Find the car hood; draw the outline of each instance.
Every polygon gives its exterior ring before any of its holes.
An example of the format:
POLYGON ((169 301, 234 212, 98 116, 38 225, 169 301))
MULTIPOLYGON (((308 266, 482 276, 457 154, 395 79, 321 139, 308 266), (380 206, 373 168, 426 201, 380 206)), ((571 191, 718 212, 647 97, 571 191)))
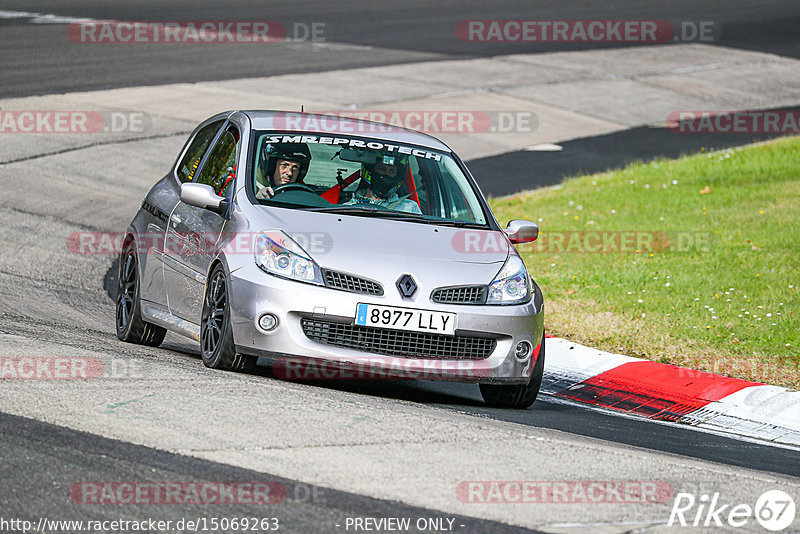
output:
POLYGON ((257 232, 262 230, 279 229, 290 235, 321 267, 383 280, 406 273, 418 273, 437 287, 464 284, 489 284, 508 257, 509 242, 502 232, 431 225, 407 221, 339 214, 314 212, 271 207, 253 206, 247 217, 250 231, 257 232))

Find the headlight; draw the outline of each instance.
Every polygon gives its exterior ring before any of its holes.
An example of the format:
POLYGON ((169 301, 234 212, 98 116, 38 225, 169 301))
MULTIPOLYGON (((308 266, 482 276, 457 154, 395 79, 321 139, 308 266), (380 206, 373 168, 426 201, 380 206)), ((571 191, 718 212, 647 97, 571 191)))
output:
POLYGON ((256 265, 268 273, 278 276, 312 284, 324 285, 321 269, 298 244, 282 231, 278 230, 271 230, 260 233, 256 239, 255 254, 256 265))
POLYGON ((531 296, 531 285, 529 276, 526 268, 519 255, 513 254, 508 258, 503 267, 489 286, 488 294, 486 303, 500 305, 519 304, 529 301, 531 296))

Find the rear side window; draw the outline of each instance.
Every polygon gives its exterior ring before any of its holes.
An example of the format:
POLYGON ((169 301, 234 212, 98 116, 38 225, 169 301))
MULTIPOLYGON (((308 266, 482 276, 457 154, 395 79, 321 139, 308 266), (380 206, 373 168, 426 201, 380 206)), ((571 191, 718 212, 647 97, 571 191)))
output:
POLYGON ((223 123, 223 119, 212 123, 202 128, 197 134, 191 142, 189 147, 179 165, 178 164, 177 175, 181 183, 190 182, 193 178, 199 164, 215 135, 223 123))
POLYGON ((232 185, 236 170, 236 160, 238 152, 239 131, 233 126, 229 126, 220 136, 203 165, 195 182, 210 185, 217 195, 225 196, 232 185))

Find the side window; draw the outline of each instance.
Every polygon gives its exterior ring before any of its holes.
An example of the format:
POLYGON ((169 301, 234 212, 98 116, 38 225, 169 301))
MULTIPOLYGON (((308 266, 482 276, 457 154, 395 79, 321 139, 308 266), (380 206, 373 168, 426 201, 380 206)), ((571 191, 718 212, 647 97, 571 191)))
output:
POLYGON ((413 191, 408 191, 408 183, 404 188, 411 199, 414 200, 414 193, 419 201, 420 208, 423 214, 428 214, 428 197, 426 189, 426 181, 423 176, 423 172, 420 166, 419 159, 415 156, 409 157, 409 165, 411 173, 413 191))
POLYGON ((212 149, 196 181, 200 183, 212 186, 217 195, 224 196, 232 186, 236 172, 235 168, 238 149, 239 133, 235 127, 229 126, 220 136, 217 142, 212 149))
POLYGON ((182 183, 191 181, 198 166, 202 158, 220 127, 221 127, 223 120, 218 120, 206 126, 200 130, 192 141, 177 169, 177 176, 182 183))
POLYGON ((452 159, 447 158, 440 169, 440 191, 443 211, 446 217, 459 220, 472 221, 482 224, 486 222, 479 202, 476 195, 465 195, 465 191, 470 191, 470 186, 466 177, 460 170, 452 159))

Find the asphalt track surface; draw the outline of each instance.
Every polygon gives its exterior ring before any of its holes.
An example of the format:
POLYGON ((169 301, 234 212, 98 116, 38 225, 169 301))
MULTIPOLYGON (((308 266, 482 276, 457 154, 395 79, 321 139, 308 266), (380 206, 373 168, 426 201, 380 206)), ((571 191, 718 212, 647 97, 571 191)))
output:
MULTIPOLYGON (((530 410, 508 410, 488 408, 483 401, 477 385, 414 380, 392 381, 313 381, 300 382, 317 387, 438 406, 473 415, 542 428, 546 428, 674 454, 687 456, 740 467, 800 477, 800 449, 777 447, 754 441, 745 441, 721 435, 698 431, 677 425, 644 420, 637 417, 622 417, 607 410, 586 408, 580 404, 555 398, 542 394, 530 410)), ((199 348, 192 342, 170 334, 165 348, 188 358, 199 358, 199 348)), ((116 275, 119 260, 114 260, 102 283, 111 301, 116 300, 116 275)), ((261 360, 253 374, 269 379, 275 378, 265 361, 261 360)))
MULTIPOLYGON (((609 43, 476 43, 460 41, 455 29, 462 20, 510 19, 573 20, 603 19, 666 20, 672 23, 710 21, 716 26, 713 44, 800 58, 800 9, 794 3, 777 1, 753 3, 747 1, 674 3, 617 1, 609 3, 577 2, 569 4, 519 1, 515 2, 439 2, 429 5, 421 1, 381 3, 351 2, 338 11, 325 1, 272 2, 254 7, 242 0, 224 3, 177 1, 168 6, 154 0, 129 3, 82 0, 73 2, 0 1, 0 10, 105 20, 150 21, 259 20, 278 21, 285 26, 323 24, 325 42, 286 42, 263 45, 222 43, 161 46, 154 44, 77 44, 68 39, 67 24, 35 23, 33 17, 0 18, 0 98, 119 87, 244 78, 445 59, 462 59, 506 54, 547 52, 633 45, 609 43)), ((775 137, 770 135, 724 134, 677 135, 665 128, 641 127, 620 132, 561 143, 562 152, 514 152, 468 162, 485 194, 499 196, 558 183, 566 177, 622 167, 631 162, 679 155, 740 145, 775 137)))
POLYGON ((709 133, 678 134, 665 127, 642 126, 608 134, 566 141, 558 144, 561 149, 554 151, 516 151, 494 156, 469 160, 467 165, 485 195, 503 196, 560 183, 567 177, 598 173, 613 169, 620 169, 633 162, 645 162, 660 158, 675 158, 704 151, 709 152, 754 143, 781 136, 776 134, 709 133))
MULTIPOLYGON (((241 46, 173 48, 64 46, 64 25, 33 25, 18 19, 0 20, 0 72, 5 73, 0 96, 27 95, 98 88, 256 76, 422 60, 437 57, 470 57, 576 48, 565 45, 512 46, 463 44, 454 37, 454 25, 466 18, 499 18, 500 3, 472 2, 426 5, 409 1, 376 8, 366 3, 331 13, 330 2, 278 3, 255 15, 245 2, 226 3, 198 2, 111 4, 104 2, 2 2, 0 9, 59 14, 67 16, 135 20, 267 19, 283 21, 325 21, 337 42, 382 48, 368 54, 355 50, 324 49, 313 51, 293 43, 267 60, 242 53, 241 46)), ((160 520, 195 515, 263 514, 263 510, 198 507, 127 506, 123 509, 94 507, 88 510, 68 500, 68 487, 77 480, 204 480, 247 481, 267 479, 284 483, 291 495, 301 484, 270 475, 108 439, 33 420, 2 414, 0 418, 3 486, 0 495, 4 516, 36 519, 44 514, 62 517, 101 518, 158 516, 160 520)), ((317 388, 440 407, 460 413, 609 441, 624 447, 635 447, 772 473, 800 476, 800 451, 741 440, 633 418, 625 418, 542 396, 529 411, 493 410, 482 405, 475 386, 418 382, 313 384, 317 388)), ((721 20, 724 30, 720 44, 798 57, 797 10, 787 3, 692 3, 689 14, 647 3, 620 2, 601 6, 582 2, 565 6, 502 2, 502 18, 576 18, 664 18, 672 20, 721 20)), ((564 151, 547 154, 556 161, 542 185, 570 172, 591 171, 620 165, 626 158, 641 159, 693 149, 684 145, 674 147, 669 143, 671 132, 649 129, 563 143, 564 151), (621 147, 622 158, 606 160, 602 155, 607 147, 621 147), (642 136, 660 149, 651 154, 641 147, 642 136)), ((399 503, 324 488, 325 502, 290 501, 275 510, 289 531, 338 531, 332 526, 343 518, 361 515, 382 516, 436 517, 444 514, 399 503)), ((36 309, 3 311, 0 332, 84 347, 108 347, 108 333, 86 330, 68 318, 36 318, 36 309)), ((61 290, 49 273, 43 281, 16 273, 1 273, 0 288, 7 295, 15 284, 31 284, 33 295, 46 286, 81 314, 96 307, 111 308, 108 293, 83 295, 78 288, 87 283, 97 287, 114 280, 89 279, 62 271, 68 282, 61 290)), ((158 352, 175 365, 187 368, 197 367, 197 347, 172 335, 158 352)), ((515 532, 521 529, 459 516, 467 532, 515 532)), ((503 162, 523 168, 531 152, 506 155, 503 162)), ((500 195, 515 192, 515 185, 504 183, 489 192, 500 195)), ((721 141, 697 137, 690 143, 722 147, 721 141)), ((260 366, 254 375, 260 380, 273 381, 268 368, 260 366)), ((19 219, 42 217, 38 214, 11 210, 10 215, 19 219)), ((126 356, 146 358, 145 353, 131 346, 126 356)), ((477 171, 485 160, 469 163, 477 171)), ((227 375, 218 372, 214 379, 225 380, 227 375)), ((732 144, 752 141, 736 138, 732 144)), ((114 272, 111 259, 105 264, 114 272)))
MULTIPOLYGON (((3 484, 0 496, 4 517, 13 517, 37 523, 42 516, 50 519, 115 520, 121 518, 140 521, 152 518, 162 521, 196 520, 200 518, 278 518, 282 532, 341 532, 348 518, 365 517, 411 517, 412 524, 421 519, 454 520, 455 532, 481 532, 504 533, 535 531, 501 523, 431 510, 303 483, 270 474, 157 450, 33 420, 0 413, 0 446, 3 452, 0 468, 3 484), (137 504, 117 503, 113 496, 103 505, 80 501, 74 486, 95 481, 134 481, 139 485, 202 481, 230 484, 277 483, 285 488, 285 499, 273 504, 241 504, 146 502, 137 504)), ((409 383, 315 384, 365 394, 441 406, 464 413, 543 428, 547 428, 680 455, 685 455, 730 465, 800 476, 800 451, 778 448, 651 422, 618 417, 541 397, 531 409, 523 411, 494 410, 483 406, 476 388, 459 384, 409 383)), ((269 377, 268 369, 260 368, 257 373, 269 377)))
POLYGON ((419 0, 383 2, 362 1, 335 3, 325 0, 255 3, 245 0, 223 2, 204 0, 109 2, 101 0, 49 1, 5 0, 0 3, 0 10, 16 11, 105 20, 148 21, 276 21, 291 29, 296 24, 323 23, 325 43, 285 42, 254 48, 252 44, 188 44, 164 46, 157 44, 120 44, 102 45, 73 43, 68 37, 66 24, 31 23, 29 18, 0 18, 0 72, 4 73, 0 97, 41 94, 106 88, 255 77, 411 62, 435 59, 460 59, 508 54, 547 52, 617 46, 613 43, 480 43, 460 41, 455 30, 463 20, 521 19, 550 20, 666 20, 675 26, 683 22, 711 21, 715 26, 713 44, 772 53, 796 58, 800 57, 800 11, 796 2, 777 0, 754 2, 748 0, 675 2, 616 0, 600 3, 589 0, 570 2, 453 0, 438 2, 419 0))
POLYGON ((50 519, 65 518, 100 521, 153 519, 177 524, 181 519, 198 521, 202 518, 241 518, 264 520, 272 527, 272 517, 278 520, 279 531, 298 532, 326 532, 344 529, 348 517, 412 517, 412 525, 421 519, 452 520, 455 531, 511 533, 531 531, 496 522, 438 512, 296 482, 267 474, 156 450, 7 414, 0 414, 0 446, 5 451, 0 471, 5 489, 1 497, 3 518, 13 517, 37 524, 42 517, 50 519), (252 497, 247 492, 239 499, 235 492, 227 494, 234 502, 194 504, 190 499, 169 501, 165 494, 151 493, 150 502, 134 508, 106 494, 104 504, 95 504, 95 497, 93 481, 124 481, 134 479, 140 484, 191 483, 199 480, 227 485, 270 484, 268 504, 246 502, 252 497), (36 465, 47 468, 31 470, 36 465))

